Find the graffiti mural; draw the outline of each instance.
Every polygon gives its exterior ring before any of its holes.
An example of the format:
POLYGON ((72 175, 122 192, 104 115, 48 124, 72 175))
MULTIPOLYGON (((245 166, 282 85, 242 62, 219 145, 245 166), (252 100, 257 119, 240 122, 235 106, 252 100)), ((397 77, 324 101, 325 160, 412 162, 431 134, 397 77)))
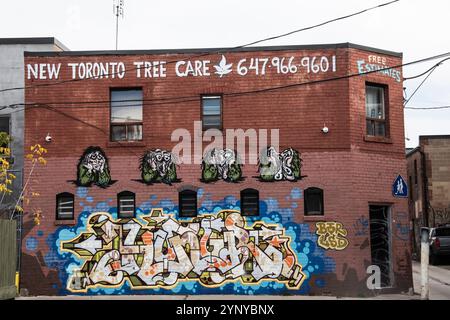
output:
MULTIPOLYGON (((190 224, 200 223, 199 234, 188 233, 190 238, 197 237, 200 249, 203 235, 201 224, 211 228, 209 240, 206 244, 208 249, 215 253, 217 243, 224 243, 219 252, 219 258, 223 259, 221 253, 233 248, 226 241, 225 232, 231 232, 226 227, 226 216, 240 211, 240 199, 232 195, 217 198, 211 193, 201 188, 198 191, 198 219, 179 217, 178 199, 171 199, 159 194, 152 194, 144 201, 136 205, 136 215, 134 219, 122 220, 118 218, 117 201, 113 198, 106 198, 94 193, 93 189, 86 187, 78 187, 75 193, 75 224, 58 226, 55 230, 50 231, 34 225, 32 221, 24 223, 24 260, 29 268, 21 277, 23 281, 22 288, 32 295, 151 295, 159 294, 176 295, 216 294, 225 295, 292 295, 319 294, 333 284, 336 267, 335 256, 329 256, 329 251, 319 246, 315 226, 308 223, 298 223, 293 220, 294 211, 303 199, 301 190, 296 187, 289 190, 278 198, 261 198, 259 215, 255 217, 242 217, 245 223, 242 228, 249 236, 248 240, 235 238, 235 250, 241 250, 241 244, 247 243, 249 257, 244 265, 245 276, 235 278, 228 276, 221 284, 216 284, 191 273, 184 277, 178 273, 178 280, 172 285, 162 283, 152 286, 133 284, 125 270, 132 272, 134 260, 141 271, 144 261, 144 253, 134 253, 145 247, 142 236, 144 230, 154 234, 158 240, 164 233, 163 224, 169 222, 165 228, 170 231, 173 219, 180 229, 188 228, 190 224), (256 263, 264 265, 259 274, 264 275, 269 264, 279 267, 279 254, 270 256, 270 261, 265 259, 260 262, 252 257, 252 242, 260 249, 254 249, 255 254, 266 251, 270 244, 275 249, 282 252, 282 257, 288 257, 291 253, 295 258, 293 272, 297 269, 303 275, 299 288, 288 284, 295 280, 294 273, 289 277, 277 276, 278 269, 274 267, 275 275, 269 274, 254 282, 252 273, 257 270, 256 263), (121 256, 116 260, 116 253, 110 255, 113 259, 102 268, 119 268, 118 272, 122 272, 123 280, 117 286, 101 281, 94 285, 88 276, 95 270, 101 272, 99 264, 103 255, 114 250, 121 256), (254 237, 256 233, 265 229, 282 233, 264 240, 264 234, 254 237), (97 228, 103 224, 112 240, 107 245, 102 235, 104 231, 97 228), (223 233, 219 233, 213 228, 217 221, 224 223, 223 233), (154 221, 148 221, 150 217, 157 220, 164 217, 160 224, 154 221), (40 283, 47 285, 34 285, 36 279, 41 279, 40 283), (105 215, 107 219, 99 217, 93 220, 94 215, 105 215), (71 243, 73 248, 62 248, 71 243), (76 248, 76 244, 88 240, 76 248), (283 239, 288 237, 289 241, 283 243, 283 239), (86 238, 79 238, 84 234, 88 234, 86 238), (134 237, 135 244, 129 244, 134 237), (89 250, 98 252, 93 255, 89 250), (114 236, 114 231, 120 235, 114 236), (275 246, 280 241, 280 247, 275 246), (139 229, 135 238, 136 229, 139 229)), ((177 234, 172 230, 172 236, 167 236, 161 250, 163 267, 173 267, 183 253, 177 252, 176 245, 168 240, 177 234)), ((191 260, 191 249, 188 244, 182 248, 191 260)), ((163 281, 170 273, 160 273, 163 281)), ((238 258, 242 261, 243 255, 239 253, 238 258)), ((116 273, 112 272, 108 276, 115 277, 116 273)), ((216 260, 220 268, 222 260, 216 260)), ((138 271, 132 275, 137 278, 138 271)), ((231 226, 237 232, 239 228, 231 226)), ((156 240, 152 239, 155 247, 156 240)))
POLYGON ((319 236, 318 241, 318 245, 323 248, 327 250, 331 249, 334 250, 343 250, 347 247, 349 243, 346 238, 347 234, 347 230, 343 227, 342 223, 336 222, 316 222, 316 229, 317 227, 316 234, 319 236))
POLYGON ((90 187, 93 184, 103 188, 108 187, 111 183, 111 178, 109 166, 107 157, 103 151, 100 147, 90 146, 84 152, 79 161, 77 169, 77 184, 80 186, 90 187))
POLYGON ((180 182, 177 178, 176 165, 175 161, 174 156, 171 152, 164 150, 158 149, 147 151, 141 158, 140 168, 141 172, 142 181, 147 184, 157 183, 161 182, 169 185, 174 182, 180 182))
POLYGON ((75 269, 67 284, 67 289, 75 292, 98 286, 107 287, 119 286, 126 280, 133 289, 160 287, 169 288, 184 280, 196 280, 206 287, 216 287, 231 281, 239 281, 244 284, 253 284, 263 281, 275 281, 283 284, 289 289, 299 289, 305 279, 302 268, 290 246, 290 237, 285 235, 285 230, 262 222, 255 222, 250 228, 237 210, 223 210, 215 215, 203 215, 182 223, 174 219, 172 215, 164 214, 162 209, 153 209, 150 214, 142 217, 146 224, 142 223, 135 219, 126 219, 114 220, 109 213, 95 213, 89 217, 87 230, 75 238, 61 243, 62 249, 73 253, 85 260, 81 269, 75 269))
POLYGON ((202 176, 201 181, 208 183, 217 181, 221 179, 228 182, 237 182, 242 180, 242 172, 239 160, 236 152, 230 149, 224 149, 222 150, 214 148, 214 149, 207 151, 202 161, 202 176))
POLYGON ((379 74, 395 79, 395 81, 400 82, 402 78, 401 71, 397 70, 393 68, 389 68, 386 57, 373 55, 369 55, 367 58, 367 62, 365 59, 359 60, 357 62, 358 73, 363 74, 371 72, 377 72, 379 74))
POLYGON ((355 236, 368 236, 369 232, 369 221, 366 216, 360 216, 353 225, 355 232, 355 236))
POLYGON ((259 169, 260 179, 263 181, 280 181, 284 180, 291 181, 296 181, 302 178, 301 175, 301 161, 300 154, 296 150, 289 148, 279 153, 277 151, 274 147, 269 147, 261 153, 259 164, 259 169))
POLYGON ((409 220, 409 216, 407 213, 399 212, 397 214, 397 218, 395 219, 394 228, 394 233, 397 238, 403 241, 407 241, 409 240, 410 232, 409 220))

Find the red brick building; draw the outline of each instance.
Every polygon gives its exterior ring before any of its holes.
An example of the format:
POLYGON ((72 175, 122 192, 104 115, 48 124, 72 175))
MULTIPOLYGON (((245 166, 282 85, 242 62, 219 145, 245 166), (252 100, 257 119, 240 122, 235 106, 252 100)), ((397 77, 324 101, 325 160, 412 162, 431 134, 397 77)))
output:
MULTIPOLYGON (((398 175, 405 176, 402 79, 402 54, 345 43, 345 44, 229 49, 94 52, 26 53, 26 106, 25 146, 40 144, 47 149, 47 164, 34 166, 29 186, 38 196, 31 199, 25 210, 43 212, 40 225, 33 223, 31 214, 25 219, 20 286, 31 294, 297 294, 369 295, 378 291, 367 285, 367 279, 375 272, 384 290, 407 291, 412 285, 407 199, 393 196, 393 184, 398 175), (272 148, 260 143, 256 149, 247 143, 245 149, 210 146, 203 134, 212 127, 227 136, 227 129, 241 129, 250 136, 253 128, 259 139, 264 130, 279 129, 279 146, 272 148), (175 153, 183 135, 193 139, 178 157, 175 153)), ((33 166, 27 163, 25 177, 33 166)))

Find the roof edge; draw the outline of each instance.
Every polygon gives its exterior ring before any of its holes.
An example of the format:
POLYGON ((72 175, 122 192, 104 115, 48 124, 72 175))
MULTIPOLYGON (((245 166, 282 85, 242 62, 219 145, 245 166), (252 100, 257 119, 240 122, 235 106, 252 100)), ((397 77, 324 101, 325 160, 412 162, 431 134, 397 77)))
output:
POLYGON ((27 37, 23 38, 0 38, 0 45, 21 45, 19 44, 27 45, 27 44, 31 45, 36 44, 36 45, 43 44, 51 44, 55 45, 64 51, 69 51, 69 49, 57 39, 54 37, 27 37))
POLYGON ((450 135, 420 135, 419 138, 419 142, 422 139, 450 139, 450 135))
POLYGON ((348 43, 326 44, 296 45, 276 46, 261 46, 238 48, 234 47, 222 48, 202 48, 180 49, 163 49, 141 50, 106 50, 84 51, 43 52, 25 52, 25 56, 82 56, 105 55, 118 55, 159 54, 177 54, 200 53, 209 53, 242 52, 265 51, 278 51, 301 50, 328 49, 350 48, 372 52, 402 58, 404 54, 400 53, 361 45, 346 42, 348 43))
POLYGON ((410 157, 411 156, 422 149, 420 148, 422 147, 418 146, 408 152, 406 154, 406 158, 410 157))

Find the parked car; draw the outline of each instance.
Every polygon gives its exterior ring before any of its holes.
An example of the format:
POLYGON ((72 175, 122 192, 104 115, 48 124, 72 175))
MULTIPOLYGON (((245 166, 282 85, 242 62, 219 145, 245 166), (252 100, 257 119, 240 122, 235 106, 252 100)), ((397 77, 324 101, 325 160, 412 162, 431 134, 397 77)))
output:
POLYGON ((430 263, 433 265, 438 263, 440 257, 446 256, 450 256, 450 225, 444 225, 446 226, 441 226, 434 228, 430 228, 429 231, 430 253, 430 263))

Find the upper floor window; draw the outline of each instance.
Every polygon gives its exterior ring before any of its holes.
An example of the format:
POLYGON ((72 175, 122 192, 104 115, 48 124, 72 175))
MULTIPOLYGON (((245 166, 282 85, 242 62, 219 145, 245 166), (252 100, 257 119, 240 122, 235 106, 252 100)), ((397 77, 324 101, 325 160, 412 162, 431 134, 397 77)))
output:
POLYGON ((111 141, 137 141, 142 140, 143 118, 143 94, 141 89, 113 89, 111 92, 111 141))
POLYGON ((74 218, 74 195, 70 193, 61 193, 56 196, 56 219, 59 220, 73 220, 74 218))
POLYGON ((132 192, 127 191, 123 191, 117 195, 118 209, 118 218, 134 218, 135 214, 135 194, 132 192))
POLYGON ((217 129, 222 130, 222 96, 202 96, 202 122, 203 130, 213 129, 217 129))
POLYGON ((182 217, 193 217, 197 216, 197 193, 196 191, 187 189, 180 192, 179 193, 179 216, 182 217))
POLYGON ((241 215, 246 216, 257 216, 259 213, 259 194, 258 190, 252 189, 246 189, 241 191, 241 215))
POLYGON ((324 207, 323 194, 323 190, 319 188, 318 188, 313 187, 306 189, 304 193, 304 209, 305 215, 324 215, 324 207))
POLYGON ((372 136, 376 136, 387 137, 386 111, 386 91, 385 87, 381 86, 371 85, 366 85, 366 119, 367 135, 372 136))

